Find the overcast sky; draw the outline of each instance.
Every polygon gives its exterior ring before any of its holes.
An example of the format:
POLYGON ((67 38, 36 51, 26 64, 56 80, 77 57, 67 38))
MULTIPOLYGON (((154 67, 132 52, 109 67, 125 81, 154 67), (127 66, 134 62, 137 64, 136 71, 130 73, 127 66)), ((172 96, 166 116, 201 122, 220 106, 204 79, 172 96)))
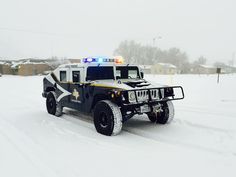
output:
POLYGON ((187 52, 191 61, 203 55, 211 61, 222 61, 226 62, 232 58, 232 54, 236 49, 236 0, 175 0, 67 0, 0 0, 0 57, 14 58, 37 57, 48 57, 53 56, 77 58, 82 56, 101 55, 112 55, 114 50, 123 39, 134 40, 145 45, 148 44, 152 45, 153 38, 159 36, 163 37, 154 44, 162 49, 167 49, 171 47, 177 47, 187 52))

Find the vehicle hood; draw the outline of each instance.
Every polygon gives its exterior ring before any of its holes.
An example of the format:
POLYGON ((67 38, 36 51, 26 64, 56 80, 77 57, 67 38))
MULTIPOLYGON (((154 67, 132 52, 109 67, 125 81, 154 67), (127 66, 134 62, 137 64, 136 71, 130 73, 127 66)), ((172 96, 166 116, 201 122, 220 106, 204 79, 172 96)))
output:
POLYGON ((127 90, 131 90, 146 89, 162 87, 167 86, 165 85, 156 84, 154 85, 152 84, 143 79, 123 79, 121 80, 97 80, 93 81, 91 85, 93 86, 104 87, 118 89, 127 90))

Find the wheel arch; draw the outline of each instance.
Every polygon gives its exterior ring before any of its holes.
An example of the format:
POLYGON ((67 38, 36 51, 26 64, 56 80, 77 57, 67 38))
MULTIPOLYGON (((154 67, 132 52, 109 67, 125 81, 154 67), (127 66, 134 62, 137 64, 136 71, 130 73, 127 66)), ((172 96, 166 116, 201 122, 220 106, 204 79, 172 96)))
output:
POLYGON ((109 100, 108 97, 109 99, 108 95, 102 94, 98 94, 94 96, 92 103, 91 110, 93 110, 95 106, 99 101, 104 100, 109 100))

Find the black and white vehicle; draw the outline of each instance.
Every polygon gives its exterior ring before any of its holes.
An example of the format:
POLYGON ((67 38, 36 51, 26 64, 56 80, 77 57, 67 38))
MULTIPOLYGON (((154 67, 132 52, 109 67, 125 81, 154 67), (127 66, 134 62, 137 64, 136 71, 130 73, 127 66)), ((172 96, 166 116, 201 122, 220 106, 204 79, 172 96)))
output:
POLYGON ((59 66, 56 70, 46 76, 43 80, 43 95, 46 99, 46 105, 48 113, 57 116, 62 116, 63 107, 74 109, 85 113, 89 113, 93 115, 94 124, 97 132, 108 136, 118 134, 122 128, 122 124, 137 114, 146 114, 152 123, 168 124, 174 117, 174 108, 171 100, 179 100, 184 98, 183 88, 180 86, 169 86, 157 85, 155 86, 145 80, 144 76, 139 67, 135 65, 123 64, 121 58, 101 58, 91 57, 82 59, 80 64, 67 64, 59 66))

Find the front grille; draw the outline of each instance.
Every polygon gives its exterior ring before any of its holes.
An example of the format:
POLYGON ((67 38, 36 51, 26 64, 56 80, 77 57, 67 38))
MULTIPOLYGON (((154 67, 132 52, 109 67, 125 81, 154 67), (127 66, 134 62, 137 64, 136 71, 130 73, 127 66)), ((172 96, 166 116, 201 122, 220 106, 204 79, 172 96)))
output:
POLYGON ((140 91, 136 91, 136 95, 137 95, 138 102, 147 101, 149 97, 148 90, 138 90, 140 91))
POLYGON ((158 89, 152 89, 150 90, 151 96, 151 98, 154 100, 159 99, 158 89))
MULTIPOLYGON (((136 90, 136 94, 137 96, 138 102, 146 101, 149 100, 149 91, 147 90, 138 90, 137 92, 136 90)), ((159 99, 158 90, 159 89, 150 89, 150 93, 152 100, 156 100, 159 99)))

